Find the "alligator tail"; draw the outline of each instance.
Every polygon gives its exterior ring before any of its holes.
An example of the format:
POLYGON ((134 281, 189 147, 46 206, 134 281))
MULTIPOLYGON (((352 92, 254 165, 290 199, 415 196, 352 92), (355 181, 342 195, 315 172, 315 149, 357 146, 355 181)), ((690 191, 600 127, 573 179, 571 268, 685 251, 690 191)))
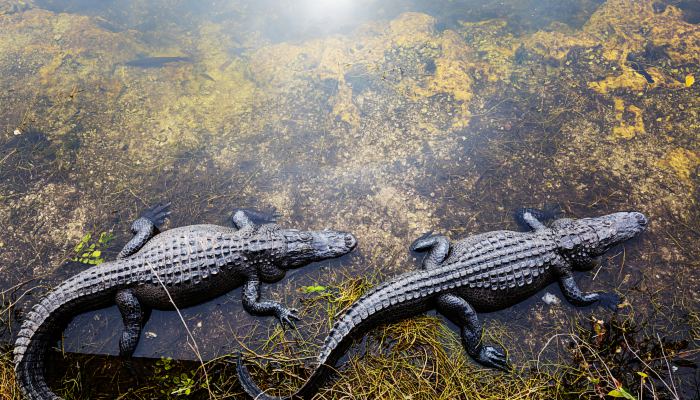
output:
POLYGON ((266 395, 263 391, 254 381, 248 369, 244 364, 240 353, 237 353, 236 358, 236 365, 239 382, 246 393, 254 399, 259 400, 284 400, 291 399, 294 398, 290 396, 286 397, 275 397, 266 395))
POLYGON ((255 400, 282 400, 311 399, 321 384, 335 371, 334 366, 352 344, 354 339, 361 337, 377 325, 395 321, 422 313, 428 309, 425 297, 430 296, 434 291, 427 288, 432 282, 428 279, 429 273, 422 271, 402 275, 393 280, 382 284, 360 298, 337 320, 328 335, 317 359, 317 366, 302 387, 293 394, 285 397, 276 397, 267 395, 257 386, 238 354, 237 369, 239 381, 245 392, 255 400))
POLYGON ((32 400, 60 400, 60 398, 49 389, 44 376, 45 371, 44 358, 53 340, 72 318, 80 312, 105 306, 113 300, 119 281, 99 280, 95 269, 89 269, 68 279, 41 299, 28 313, 15 342, 14 355, 15 373, 20 389, 26 398, 32 400))
MULTIPOLYGON (((307 380, 302 387, 297 390, 294 394, 283 397, 278 397, 267 395, 263 391, 254 381, 249 371, 243 362, 239 353, 237 357, 236 367, 239 381, 245 392, 252 398, 256 400, 286 400, 311 399, 320 386, 333 371, 333 368, 328 364, 319 364, 314 370, 312 374, 307 380)), ((344 354, 345 349, 338 349, 335 353, 340 355, 344 354)))

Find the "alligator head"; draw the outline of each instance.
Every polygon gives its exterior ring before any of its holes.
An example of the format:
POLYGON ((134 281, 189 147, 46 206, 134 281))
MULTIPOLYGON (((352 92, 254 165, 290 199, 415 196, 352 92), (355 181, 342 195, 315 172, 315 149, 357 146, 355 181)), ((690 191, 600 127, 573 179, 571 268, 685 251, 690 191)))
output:
POLYGON ((284 267, 286 269, 296 268, 307 264, 316 261, 339 257, 350 252, 356 246, 357 242, 356 238, 350 233, 330 230, 316 231, 303 231, 289 229, 279 232, 284 236, 286 243, 286 248, 284 267))
POLYGON ((604 253, 614 246, 632 238, 638 235, 645 230, 648 223, 647 218, 640 212, 619 212, 593 218, 585 218, 576 220, 568 219, 561 219, 554 222, 552 228, 558 236, 557 241, 563 256, 579 266, 590 265, 590 261, 604 253))

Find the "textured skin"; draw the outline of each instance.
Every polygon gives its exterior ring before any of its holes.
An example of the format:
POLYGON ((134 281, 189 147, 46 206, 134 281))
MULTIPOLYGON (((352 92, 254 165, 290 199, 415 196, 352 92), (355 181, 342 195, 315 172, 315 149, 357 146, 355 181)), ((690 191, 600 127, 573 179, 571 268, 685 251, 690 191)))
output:
MULTIPOLYGON (((125 328, 120 341, 120 354, 130 357, 136 347, 141 329, 150 309, 172 309, 171 297, 178 307, 185 307, 212 299, 241 285, 245 285, 243 305, 253 315, 274 315, 284 324, 292 325, 292 320, 297 318, 294 312, 275 302, 258 300, 260 283, 277 281, 283 277, 287 269, 299 267, 314 261, 340 256, 352 250, 356 243, 355 238, 348 233, 327 230, 307 232, 281 228, 274 223, 257 224, 263 214, 241 209, 233 215, 233 222, 238 229, 212 225, 195 225, 171 229, 150 238, 157 230, 155 226, 169 214, 166 205, 152 208, 131 226, 135 236, 123 249, 118 260, 104 263, 86 270, 66 280, 40 300, 28 314, 17 337, 14 352, 15 369, 19 386, 28 399, 59 399, 45 384, 43 358, 48 347, 75 315, 87 310, 100 308, 116 303, 124 319, 125 328)), ((274 215, 270 215, 264 222, 274 221, 274 215)))
MULTIPOLYGON (((552 282, 558 280, 567 299, 579 306, 600 301, 617 305, 616 296, 597 293, 583 293, 573 280, 572 270, 589 267, 593 259, 601 255, 611 247, 637 235, 645 229, 648 220, 640 213, 619 213, 577 220, 558 219, 548 228, 538 220, 530 209, 522 209, 519 217, 529 225, 531 232, 496 231, 476 235, 454 242, 444 236, 427 234, 415 241, 411 247, 414 251, 428 251, 421 270, 404 274, 380 285, 363 296, 338 319, 328 335, 317 359, 317 366, 310 377, 298 391, 287 398, 311 398, 353 341, 379 325, 417 315, 431 309, 436 309, 461 328, 462 342, 467 353, 476 361, 486 366, 503 369, 510 368, 501 349, 481 344, 482 330, 475 311, 494 310, 510 306, 530 296, 552 282)), ((263 393, 254 382, 239 355, 238 374, 244 390, 255 399, 278 399, 263 393)))

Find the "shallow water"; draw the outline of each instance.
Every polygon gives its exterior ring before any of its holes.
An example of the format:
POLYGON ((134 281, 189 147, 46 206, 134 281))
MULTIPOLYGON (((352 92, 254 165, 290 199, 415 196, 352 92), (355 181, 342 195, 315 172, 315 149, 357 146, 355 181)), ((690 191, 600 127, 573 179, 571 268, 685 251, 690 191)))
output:
MULTIPOLYGON (((624 293, 638 319, 667 328, 669 336, 689 341, 688 359, 696 360, 700 329, 692 316, 700 312, 698 178, 700 159, 700 86, 687 77, 700 78, 700 30, 697 5, 688 1, 389 1, 160 1, 0 1, 0 282, 4 302, 2 340, 10 344, 22 311, 54 284, 88 266, 73 261, 74 247, 88 233, 112 232, 115 238, 101 248, 104 259, 114 257, 129 238, 128 227, 139 211, 156 202, 171 201, 173 213, 167 227, 198 223, 227 224, 235 207, 280 210, 282 225, 310 229, 332 228, 352 231, 359 239, 358 250, 343 258, 311 265, 264 289, 264 296, 295 306, 301 305, 300 287, 317 284, 331 287, 351 277, 376 273, 391 276, 417 267, 419 260, 406 249, 413 239, 429 229, 457 238, 493 229, 518 229, 510 216, 515 207, 559 204, 567 216, 580 217, 625 210, 643 211, 652 222, 645 236, 611 252, 599 271, 579 277, 583 287, 624 293), (632 58, 653 78, 651 84, 630 61, 632 58)), ((242 310, 239 290, 182 312, 206 360, 263 340, 276 323, 272 318, 252 318, 242 310)), ((481 316, 486 324, 506 331, 505 343, 523 360, 535 356, 549 336, 576 319, 606 313, 600 310, 544 305, 542 293, 510 309, 481 316)), ((78 316, 64 333, 63 349, 70 352, 117 355, 120 316, 115 307, 78 316)), ((194 360, 183 325, 174 312, 153 312, 135 356, 194 360)), ((697 395, 697 370, 680 367, 679 382, 689 395, 697 395)), ((298 324, 302 337, 318 332, 319 322, 307 319, 298 324)), ((544 290, 563 298, 556 284, 544 290)))

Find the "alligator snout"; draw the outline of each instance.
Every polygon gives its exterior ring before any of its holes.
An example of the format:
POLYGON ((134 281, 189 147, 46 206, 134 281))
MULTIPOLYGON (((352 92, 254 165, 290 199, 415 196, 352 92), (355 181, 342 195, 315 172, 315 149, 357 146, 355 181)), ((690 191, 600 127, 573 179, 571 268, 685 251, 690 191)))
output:
POLYGON ((351 233, 325 230, 326 231, 316 232, 314 234, 314 248, 325 257, 336 257, 349 252, 357 245, 357 240, 351 233))
POLYGON ((353 235, 349 233, 346 233, 344 236, 345 243, 346 247, 350 249, 354 249, 357 244, 357 241, 353 235))
POLYGON ((632 213, 635 219, 637 220, 638 224, 644 227, 647 226, 648 222, 648 220, 642 213, 636 212, 634 212, 632 213))

